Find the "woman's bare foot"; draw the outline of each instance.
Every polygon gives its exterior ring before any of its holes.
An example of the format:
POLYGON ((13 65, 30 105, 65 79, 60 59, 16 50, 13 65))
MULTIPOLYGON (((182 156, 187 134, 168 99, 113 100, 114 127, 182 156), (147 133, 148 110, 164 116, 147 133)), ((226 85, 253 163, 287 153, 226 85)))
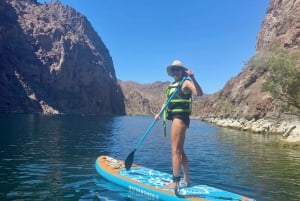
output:
POLYGON ((163 188, 168 189, 174 189, 174 188, 179 186, 178 182, 172 182, 168 184, 163 187, 163 188))
POLYGON ((181 178, 180 184, 184 184, 182 185, 187 187, 190 186, 190 182, 186 180, 183 178, 182 180, 181 178))

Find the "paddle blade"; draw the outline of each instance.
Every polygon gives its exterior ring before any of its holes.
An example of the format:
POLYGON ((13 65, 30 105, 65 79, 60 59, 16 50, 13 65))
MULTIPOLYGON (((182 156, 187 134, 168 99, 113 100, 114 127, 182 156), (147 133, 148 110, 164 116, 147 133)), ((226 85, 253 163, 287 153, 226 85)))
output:
POLYGON ((130 170, 131 167, 133 162, 134 154, 136 150, 136 149, 130 153, 125 160, 125 167, 127 171, 130 170))

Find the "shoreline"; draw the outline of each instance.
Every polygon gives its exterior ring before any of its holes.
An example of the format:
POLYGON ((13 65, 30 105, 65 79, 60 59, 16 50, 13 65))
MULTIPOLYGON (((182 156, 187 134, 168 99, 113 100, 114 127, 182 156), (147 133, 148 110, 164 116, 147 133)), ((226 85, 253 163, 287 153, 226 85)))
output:
POLYGON ((243 118, 239 119, 229 118, 220 118, 208 117, 206 118, 201 118, 201 120, 218 126, 223 127, 256 133, 269 134, 279 134, 283 136, 278 143, 284 147, 300 147, 300 120, 278 120, 267 118, 260 119, 256 120, 255 119, 249 120, 243 118))

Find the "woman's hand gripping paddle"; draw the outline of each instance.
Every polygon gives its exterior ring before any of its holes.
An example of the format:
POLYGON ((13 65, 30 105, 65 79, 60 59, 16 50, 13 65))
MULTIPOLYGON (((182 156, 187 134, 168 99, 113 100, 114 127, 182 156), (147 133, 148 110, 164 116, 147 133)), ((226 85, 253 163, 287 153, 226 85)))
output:
MULTIPOLYGON (((155 119, 148 128, 145 132, 144 134, 137 144, 134 150, 129 154, 125 160, 125 167, 127 171, 130 170, 131 167, 133 162, 135 151, 139 149, 140 146, 143 142, 147 136, 148 135, 155 124, 157 120, 155 119)), ((177 93, 179 89, 182 85, 183 83, 187 78, 187 76, 183 78, 174 92, 169 98, 165 104, 164 104, 162 108, 158 114, 160 116, 162 113, 166 108, 169 104, 173 98, 177 93)))

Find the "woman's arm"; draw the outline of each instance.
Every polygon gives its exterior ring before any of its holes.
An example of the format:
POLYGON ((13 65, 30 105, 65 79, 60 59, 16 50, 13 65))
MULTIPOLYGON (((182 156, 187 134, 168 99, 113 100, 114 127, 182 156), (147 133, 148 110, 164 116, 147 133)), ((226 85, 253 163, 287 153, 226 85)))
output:
POLYGON ((196 79, 195 79, 193 71, 189 70, 186 71, 187 75, 191 78, 191 82, 190 80, 186 80, 183 84, 182 89, 183 93, 187 94, 191 92, 195 95, 198 96, 202 96, 203 94, 202 88, 200 86, 196 79))

